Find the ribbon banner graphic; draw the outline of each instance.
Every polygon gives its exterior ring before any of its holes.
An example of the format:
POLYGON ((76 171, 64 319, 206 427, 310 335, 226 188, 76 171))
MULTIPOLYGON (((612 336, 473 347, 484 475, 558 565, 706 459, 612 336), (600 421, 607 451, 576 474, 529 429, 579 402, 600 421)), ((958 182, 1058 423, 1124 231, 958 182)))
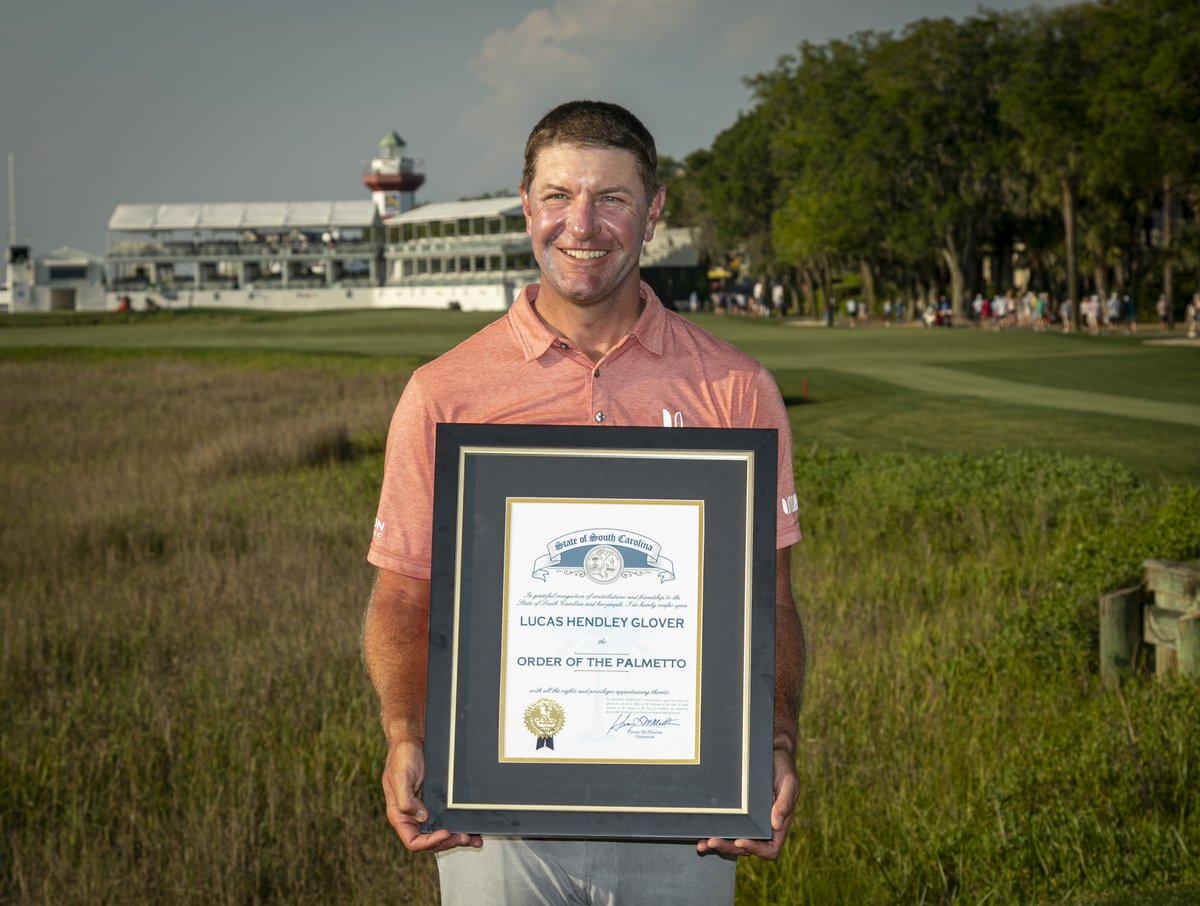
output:
POLYGON ((537 557, 531 576, 544 582, 552 572, 585 577, 598 584, 607 584, 623 577, 652 574, 657 574, 660 584, 673 580, 675 567, 670 559, 662 556, 660 543, 643 535, 623 529, 592 528, 561 534, 546 544, 547 554, 537 557))

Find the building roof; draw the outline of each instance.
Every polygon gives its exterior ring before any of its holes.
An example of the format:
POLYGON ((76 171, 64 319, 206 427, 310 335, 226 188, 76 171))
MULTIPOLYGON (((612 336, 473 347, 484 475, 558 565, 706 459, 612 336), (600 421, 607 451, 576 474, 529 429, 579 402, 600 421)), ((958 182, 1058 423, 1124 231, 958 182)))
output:
POLYGON ((42 256, 37 256, 43 261, 59 263, 76 263, 103 264, 105 260, 103 256, 96 255, 92 253, 69 246, 62 246, 42 256))
POLYGON ((504 197, 453 202, 426 204, 403 213, 386 218, 384 223, 389 225, 416 222, 449 221, 463 218, 484 217, 491 217, 507 215, 515 216, 521 214, 522 209, 520 196, 504 197))
POLYGON ((368 228, 378 222, 377 210, 371 200, 323 202, 248 202, 197 204, 123 204, 116 207, 107 225, 107 230, 134 232, 186 230, 232 230, 253 229, 282 231, 297 228, 322 229, 335 227, 348 228, 368 228))

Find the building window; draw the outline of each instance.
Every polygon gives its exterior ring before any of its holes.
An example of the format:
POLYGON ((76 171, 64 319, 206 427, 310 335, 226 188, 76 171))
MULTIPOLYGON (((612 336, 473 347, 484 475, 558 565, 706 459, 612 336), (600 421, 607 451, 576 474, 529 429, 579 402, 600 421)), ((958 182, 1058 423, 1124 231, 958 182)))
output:
POLYGON ((48 269, 48 276, 51 281, 60 280, 84 280, 87 276, 87 270, 86 266, 65 265, 50 265, 48 269))
POLYGON ((469 273, 471 270, 471 261, 469 257, 461 257, 458 259, 459 263, 459 271, 462 273, 469 273))
POLYGON ((428 260, 423 258, 417 260, 417 274, 420 275, 428 273, 428 260))
POLYGON ((470 228, 470 221, 466 219, 460 219, 458 222, 458 236, 469 236, 471 231, 470 228))
POLYGON ((411 277, 414 272, 414 263, 412 259, 405 259, 402 263, 402 275, 405 277, 411 277))
POLYGON ((502 222, 500 218, 489 218, 487 224, 487 230, 488 234, 499 234, 502 230, 502 222))
POLYGON ((436 274, 441 273, 442 269, 442 259, 438 258, 435 258, 430 260, 430 272, 436 274))
POLYGON ((405 242, 411 241, 414 237, 414 226, 410 223, 405 223, 402 228, 403 230, 403 237, 405 242))
POLYGON ((474 261, 474 271, 481 272, 486 269, 486 261, 484 256, 475 256, 474 261))
POLYGON ((489 270, 496 271, 502 270, 502 259, 500 255, 494 255, 489 257, 489 270))
POLYGON ((456 269, 457 259, 452 257, 445 260, 445 269, 447 273, 455 273, 456 269))

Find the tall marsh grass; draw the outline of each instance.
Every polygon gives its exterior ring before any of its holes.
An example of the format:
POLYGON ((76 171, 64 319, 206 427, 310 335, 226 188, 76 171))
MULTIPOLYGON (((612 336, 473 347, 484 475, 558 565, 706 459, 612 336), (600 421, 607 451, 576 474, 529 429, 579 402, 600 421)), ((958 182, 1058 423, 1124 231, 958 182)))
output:
POLYGON ((345 375, 317 368, 268 370, 154 359, 82 363, 65 360, 0 364, 0 420, 5 428, 0 540, 0 817, 4 830, 0 870, 0 901, 71 903, 424 902, 432 896, 433 867, 399 852, 379 806, 378 769, 382 755, 371 693, 357 660, 358 627, 371 576, 363 557, 377 491, 379 449, 403 376, 375 370, 345 375))
MULTIPOLYGON (((385 821, 378 779, 383 753, 372 694, 358 663, 358 626, 371 575, 364 556, 376 499, 387 420, 406 375, 378 365, 262 365, 251 355, 245 365, 231 359, 76 356, 1 360, 0 575, 0 901, 16 903, 434 903, 437 884, 432 859, 408 857, 385 821)), ((803 787, 791 839, 779 863, 742 862, 737 902, 795 904, 1063 902, 1088 894, 1200 881, 1200 691, 1196 684, 1135 678, 1117 696, 1100 690, 1095 665, 1095 596, 1136 576, 1141 557, 1200 557, 1200 494, 1193 488, 1146 487, 1114 462, 1033 455, 920 457, 800 449, 795 462, 805 531, 793 572, 813 651, 798 759, 803 787)))
POLYGON ((1142 487, 1116 463, 1084 458, 999 454, 988 457, 867 456, 802 449, 795 465, 807 532, 797 554, 796 589, 813 649, 799 760, 803 786, 791 843, 779 865, 745 865, 747 887, 757 889, 756 903, 996 903, 1061 902, 1092 893, 1200 880, 1200 795, 1196 772, 1200 749, 1200 685, 1137 678, 1118 697, 1099 688, 1096 667, 1098 594, 1138 579, 1143 557, 1186 558, 1200 556, 1200 495, 1195 488, 1142 487))

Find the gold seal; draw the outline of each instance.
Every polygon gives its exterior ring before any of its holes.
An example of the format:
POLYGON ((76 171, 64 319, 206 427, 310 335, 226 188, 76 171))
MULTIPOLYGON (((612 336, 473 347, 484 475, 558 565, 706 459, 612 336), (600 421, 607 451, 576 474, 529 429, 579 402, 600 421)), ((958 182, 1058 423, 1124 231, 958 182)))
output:
POLYGON ((538 698, 524 710, 524 720, 527 730, 538 739, 537 748, 547 747, 553 750, 553 737, 562 730, 565 723, 565 713, 560 703, 548 698, 538 698))

